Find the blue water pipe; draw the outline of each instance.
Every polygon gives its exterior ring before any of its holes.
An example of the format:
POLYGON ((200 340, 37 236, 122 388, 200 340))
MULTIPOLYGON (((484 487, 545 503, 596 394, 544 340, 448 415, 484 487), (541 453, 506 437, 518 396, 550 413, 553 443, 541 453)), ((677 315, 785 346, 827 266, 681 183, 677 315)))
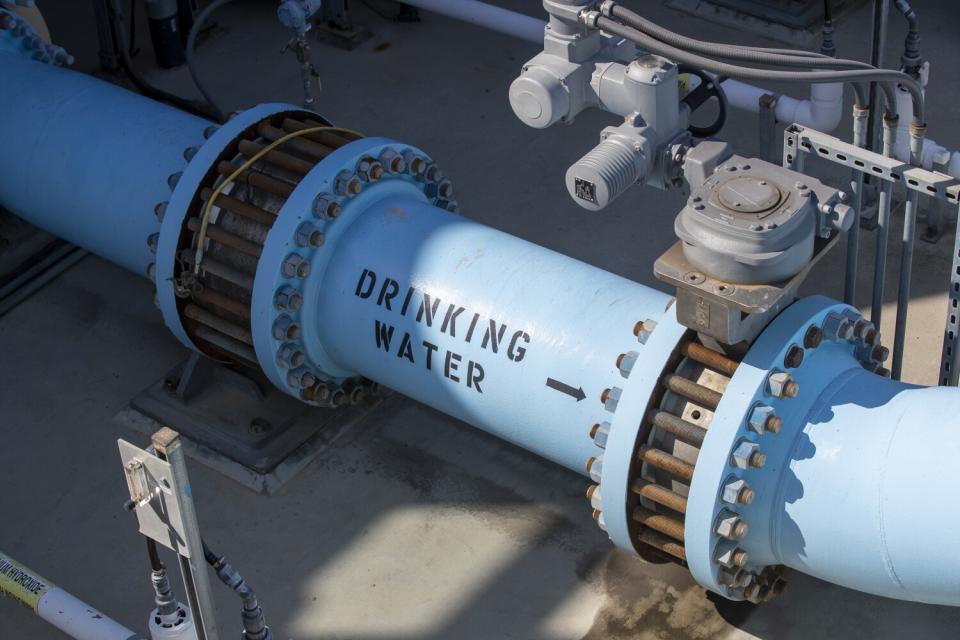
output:
MULTIPOLYGON (((638 484, 654 472, 641 452, 660 441, 647 416, 680 400, 667 381, 697 364, 683 349, 696 338, 676 321, 672 297, 459 216, 435 160, 415 147, 385 138, 360 138, 324 154, 271 210, 272 219, 248 277, 249 343, 239 351, 283 391, 312 402, 311 389, 367 377, 591 478, 592 514, 617 545, 640 554, 654 548, 683 562, 702 585, 730 599, 759 601, 782 591, 785 566, 866 592, 910 600, 960 606, 960 556, 952 549, 959 533, 960 431, 955 426, 960 399, 957 389, 924 389, 889 381, 875 372, 886 355, 874 328, 850 308, 819 296, 794 303, 771 324, 722 383, 703 443, 687 461, 693 478, 668 484, 682 506, 661 512, 661 518, 682 519, 682 535, 668 542, 642 514, 661 507, 638 494, 638 484), (743 447, 765 454, 765 464, 741 465, 743 447), (374 159, 383 163, 383 176, 356 177, 374 159), (723 525, 732 515, 747 525, 732 534, 723 525)), ((20 45, 0 49, 0 204, 25 219, 152 280, 166 323, 186 346, 221 357, 201 336, 187 309, 193 295, 184 261, 196 252, 184 229, 203 212, 203 190, 219 182, 217 164, 236 156, 237 141, 255 139, 260 126, 278 126, 288 118, 323 120, 290 104, 263 105, 239 114, 221 127, 84 75, 25 58, 20 45)), ((214 206, 211 223, 218 227, 226 212, 214 206)))

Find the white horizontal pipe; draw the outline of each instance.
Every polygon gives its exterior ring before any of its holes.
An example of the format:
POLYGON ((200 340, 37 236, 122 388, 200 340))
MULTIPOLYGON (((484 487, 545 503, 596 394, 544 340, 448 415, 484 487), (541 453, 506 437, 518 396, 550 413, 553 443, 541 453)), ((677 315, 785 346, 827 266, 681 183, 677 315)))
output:
POLYGON ((464 21, 525 40, 538 43, 543 43, 545 22, 543 20, 474 0, 403 0, 406 4, 464 21))
MULTIPOLYGON (((409 0, 408 4, 533 42, 542 43, 545 21, 475 0, 409 0)), ((811 87, 811 100, 802 100, 780 95, 776 109, 778 121, 799 124, 825 132, 831 132, 838 126, 842 116, 843 86, 838 84, 822 85, 816 84, 811 87)), ((765 94, 774 92, 729 78, 722 83, 730 105, 740 109, 757 113, 759 109, 759 100, 765 94)))
POLYGON ((142 636, 125 627, 17 562, 0 551, 0 594, 5 594, 34 611, 40 618, 77 640, 143 640, 142 636))

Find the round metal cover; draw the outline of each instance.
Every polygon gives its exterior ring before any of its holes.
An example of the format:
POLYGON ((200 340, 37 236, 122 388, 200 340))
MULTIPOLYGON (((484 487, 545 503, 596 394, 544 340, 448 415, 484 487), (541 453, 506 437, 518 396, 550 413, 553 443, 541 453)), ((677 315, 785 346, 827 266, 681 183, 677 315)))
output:
POLYGON ((740 176, 727 181, 717 189, 717 197, 721 205, 734 212, 753 214, 759 214, 770 210, 779 205, 782 200, 782 194, 779 188, 770 181, 751 176, 740 176))

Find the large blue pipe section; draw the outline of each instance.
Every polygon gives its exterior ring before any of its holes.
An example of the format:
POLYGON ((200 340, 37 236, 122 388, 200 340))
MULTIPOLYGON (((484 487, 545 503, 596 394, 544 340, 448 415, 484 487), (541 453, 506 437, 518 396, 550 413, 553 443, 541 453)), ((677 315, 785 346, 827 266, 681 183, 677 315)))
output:
POLYGON ((672 297, 538 246, 439 209, 413 197, 382 200, 367 209, 339 239, 320 289, 320 337, 330 356, 343 366, 581 473, 587 460, 599 452, 589 435, 591 425, 611 418, 599 399, 605 388, 618 386, 624 379, 616 365, 618 355, 632 349, 640 353, 636 367, 663 368, 664 353, 651 358, 632 333, 637 322, 652 319, 666 327, 676 321, 667 311, 672 297))
MULTIPOLYGON (((365 138, 339 147, 308 170, 279 209, 252 267, 247 356, 286 392, 303 398, 306 364, 318 379, 363 375, 589 477, 600 485, 591 497, 595 515, 620 547, 639 551, 640 518, 656 504, 638 501, 639 445, 646 445, 650 412, 677 376, 688 331, 677 322, 669 296, 453 214, 439 206, 438 188, 410 167, 433 162, 417 149, 390 140, 365 138), (416 158, 365 182, 354 175, 373 158, 416 158), (301 297, 302 305, 290 305, 291 292, 301 297)), ((877 347, 861 339, 868 324, 854 310, 824 298, 807 298, 786 309, 762 335, 729 378, 704 437, 676 516, 684 518, 679 542, 659 545, 684 559, 699 583, 731 599, 756 599, 755 580, 783 565, 853 588, 907 600, 960 605, 960 554, 953 548, 959 536, 960 398, 956 389, 920 389, 875 376, 877 347), (760 447, 767 464, 744 464, 737 453, 760 447), (733 518, 750 523, 735 535, 721 525, 733 518), (779 416, 783 426, 768 429, 756 416, 779 416), (807 350, 801 364, 793 355, 800 344, 807 350), (808 344, 812 329, 827 337, 808 344), (777 391, 792 377, 791 393, 777 391)), ((185 294, 173 285, 190 217, 199 215, 200 192, 238 140, 268 120, 275 127, 296 107, 267 104, 239 115, 204 140, 207 122, 79 74, 0 53, 0 204, 32 222, 141 275, 156 261, 158 299, 168 325, 189 346, 195 338, 184 318, 185 294), (162 228, 154 209, 167 202, 162 228)))
POLYGON ((203 131, 209 122, 83 74, 12 55, 0 55, 0 202, 6 209, 71 242, 145 277, 153 258, 147 243, 151 234, 159 230, 155 208, 170 197, 170 182, 185 165, 184 151, 203 142, 203 131))

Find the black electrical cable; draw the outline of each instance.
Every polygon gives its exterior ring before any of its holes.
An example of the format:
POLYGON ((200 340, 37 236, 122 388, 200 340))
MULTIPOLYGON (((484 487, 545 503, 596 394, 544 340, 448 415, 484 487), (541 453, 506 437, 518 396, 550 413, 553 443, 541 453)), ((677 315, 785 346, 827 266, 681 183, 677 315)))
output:
POLYGON ((159 556, 158 549, 156 543, 153 539, 148 537, 146 540, 147 549, 152 571, 157 572, 163 571, 165 568, 159 556))
POLYGON ((920 48, 920 37, 919 16, 907 0, 894 0, 895 7, 903 14, 908 23, 908 33, 905 40, 904 52, 900 58, 905 72, 913 77, 918 78, 923 64, 923 60, 920 48))
POLYGON ((136 9, 138 0, 131 0, 130 9, 129 45, 128 49, 130 57, 132 58, 139 54, 139 49, 136 48, 136 9))
POLYGON ((201 539, 202 547, 205 559, 208 564, 213 567, 218 569, 218 565, 222 562, 222 558, 213 553, 207 544, 205 540, 201 539))
POLYGON ((636 29, 601 15, 592 13, 586 15, 586 22, 609 33, 625 38, 649 52, 674 60, 702 68, 713 73, 746 80, 799 82, 813 84, 820 84, 876 81, 881 83, 888 106, 887 115, 895 115, 896 103, 894 86, 898 83, 911 93, 917 122, 923 122, 924 108, 922 89, 914 79, 900 72, 882 69, 862 69, 815 71, 787 71, 751 68, 727 63, 689 52, 662 42, 636 29))
POLYGON ((149 97, 178 107, 193 114, 206 118, 219 119, 206 104, 190 100, 177 95, 166 92, 148 83, 135 69, 130 54, 126 30, 123 19, 123 12, 118 0, 109 0, 107 4, 108 13, 118 38, 118 48, 121 53, 121 65, 128 78, 141 93, 149 97))

